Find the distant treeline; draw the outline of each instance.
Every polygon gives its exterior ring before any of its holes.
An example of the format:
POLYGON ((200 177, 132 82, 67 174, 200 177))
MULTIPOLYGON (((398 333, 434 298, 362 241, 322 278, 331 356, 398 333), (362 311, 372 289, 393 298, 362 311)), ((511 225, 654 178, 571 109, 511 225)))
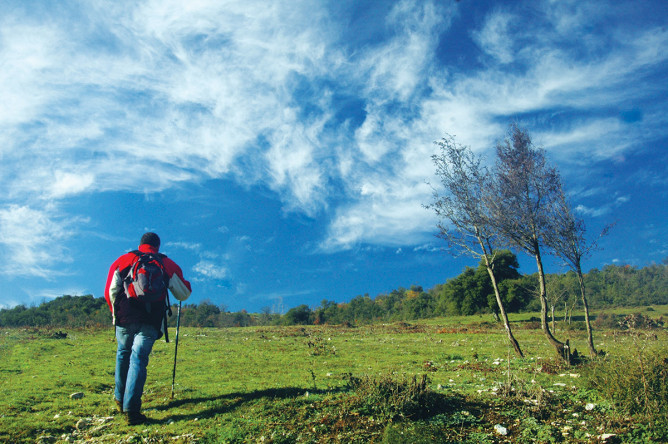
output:
MULTIPOLYGON (((347 303, 323 300, 318 308, 302 305, 292 308, 284 314, 273 313, 267 306, 260 313, 228 312, 225 306, 219 306, 207 301, 196 304, 186 304, 182 306, 181 325, 204 327, 225 327, 263 325, 354 324, 382 321, 406 321, 433 317, 494 313, 496 305, 486 269, 482 266, 468 267, 458 276, 427 291, 418 286, 397 289, 387 294, 357 296, 347 303)), ((668 304, 668 266, 664 264, 640 267, 608 265, 601 270, 593 269, 585 275, 589 305, 593 309, 614 307, 657 305, 668 304)), ((81 296, 66 295, 33 307, 21 305, 8 309, 0 309, 0 327, 77 327, 110 326, 111 316, 105 300, 91 295, 81 296)), ((540 307, 536 296, 537 275, 519 275, 516 256, 507 251, 498 252, 501 295, 509 312, 538 311, 540 307)), ((580 307, 576 278, 572 271, 564 274, 548 274, 548 301, 557 311, 577 312, 580 307)), ((176 306, 172 306, 174 314, 170 319, 171 326, 176 324, 176 306)))

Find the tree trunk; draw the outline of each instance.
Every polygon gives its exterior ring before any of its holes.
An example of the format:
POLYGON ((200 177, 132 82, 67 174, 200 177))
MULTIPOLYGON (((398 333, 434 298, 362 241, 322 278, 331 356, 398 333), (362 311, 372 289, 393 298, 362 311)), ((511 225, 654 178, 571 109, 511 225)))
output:
POLYGON ((551 316, 552 330, 554 332, 556 332, 555 313, 555 307, 552 303, 552 305, 550 305, 551 316))
POLYGON ((593 334, 590 321, 588 305, 587 301, 586 296, 585 286, 583 276, 580 267, 576 270, 580 287, 581 295, 584 308, 586 328, 587 328, 588 340, 588 345, 590 356, 594 357, 598 354, 594 346, 593 339, 593 334))
POLYGON ((537 264, 539 281, 539 297, 541 304, 541 327, 550 344, 552 344, 559 356, 570 366, 570 354, 568 349, 567 351, 565 344, 557 340, 552 334, 549 327, 547 311, 548 305, 546 295, 546 288, 545 277, 539 248, 536 244, 534 251, 537 264))
POLYGON ((500 294, 492 266, 489 261, 488 255, 485 253, 484 255, 485 259, 486 267, 491 280, 497 302, 500 312, 508 338, 516 353, 520 357, 524 357, 518 342, 514 337, 511 329, 506 311, 502 300, 500 294))

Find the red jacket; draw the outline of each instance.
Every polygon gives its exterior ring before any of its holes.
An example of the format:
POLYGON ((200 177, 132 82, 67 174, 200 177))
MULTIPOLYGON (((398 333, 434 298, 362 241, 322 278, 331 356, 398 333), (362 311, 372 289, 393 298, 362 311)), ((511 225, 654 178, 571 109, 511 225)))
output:
MULTIPOLYGON (((165 310, 165 301, 163 300, 147 304, 126 296, 123 284, 123 278, 127 276, 128 271, 138 257, 135 253, 129 252, 119 257, 110 267, 105 288, 105 298, 111 311, 114 325, 124 326, 133 323, 148 323, 153 325, 160 331, 165 310)), ((191 292, 191 284, 184 277, 180 267, 168 257, 164 256, 162 261, 169 278, 171 279, 176 275, 191 292)), ((157 253, 159 249, 147 244, 141 244, 138 249, 145 253, 157 253)), ((165 290, 165 298, 167 295, 167 290, 165 290)))

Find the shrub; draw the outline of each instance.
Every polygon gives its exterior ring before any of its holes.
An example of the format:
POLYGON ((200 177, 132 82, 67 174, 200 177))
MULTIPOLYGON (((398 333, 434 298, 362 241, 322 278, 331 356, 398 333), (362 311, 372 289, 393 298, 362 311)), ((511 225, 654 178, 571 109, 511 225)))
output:
POLYGON ((662 328, 664 323, 662 318, 655 320, 648 316, 640 313, 635 313, 625 317, 619 322, 620 326, 624 329, 655 329, 662 328))
POLYGON ((436 403, 436 394, 428 388, 429 378, 426 373, 420 376, 415 375, 411 377, 406 376, 398 377, 391 375, 383 375, 375 377, 366 375, 359 377, 348 375, 347 379, 350 387, 355 393, 353 401, 360 413, 377 416, 387 420, 391 420, 403 418, 418 418, 427 416, 432 411, 436 403))
POLYGON ((639 338, 634 336, 636 347, 632 351, 634 355, 620 356, 610 356, 593 362, 585 373, 589 386, 595 389, 605 398, 613 402, 622 414, 638 414, 645 415, 649 421, 654 422, 666 423, 668 415, 668 350, 665 345, 653 350, 649 350, 638 344, 639 338))
POLYGON ((592 323, 593 327, 597 329, 620 329, 620 321, 623 317, 620 315, 610 314, 604 313, 600 313, 596 317, 592 323))

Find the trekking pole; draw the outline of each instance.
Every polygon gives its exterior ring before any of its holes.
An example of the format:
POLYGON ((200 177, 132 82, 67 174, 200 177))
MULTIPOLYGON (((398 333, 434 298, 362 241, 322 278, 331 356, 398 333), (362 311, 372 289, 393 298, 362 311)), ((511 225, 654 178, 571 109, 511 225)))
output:
POLYGON ((174 397, 174 389, 175 383, 176 367, 177 359, 178 345, 179 335, 180 319, 181 307, 182 301, 179 301, 179 305, 177 317, 177 323, 175 341, 175 351, 173 371, 171 398, 172 400, 174 397))

